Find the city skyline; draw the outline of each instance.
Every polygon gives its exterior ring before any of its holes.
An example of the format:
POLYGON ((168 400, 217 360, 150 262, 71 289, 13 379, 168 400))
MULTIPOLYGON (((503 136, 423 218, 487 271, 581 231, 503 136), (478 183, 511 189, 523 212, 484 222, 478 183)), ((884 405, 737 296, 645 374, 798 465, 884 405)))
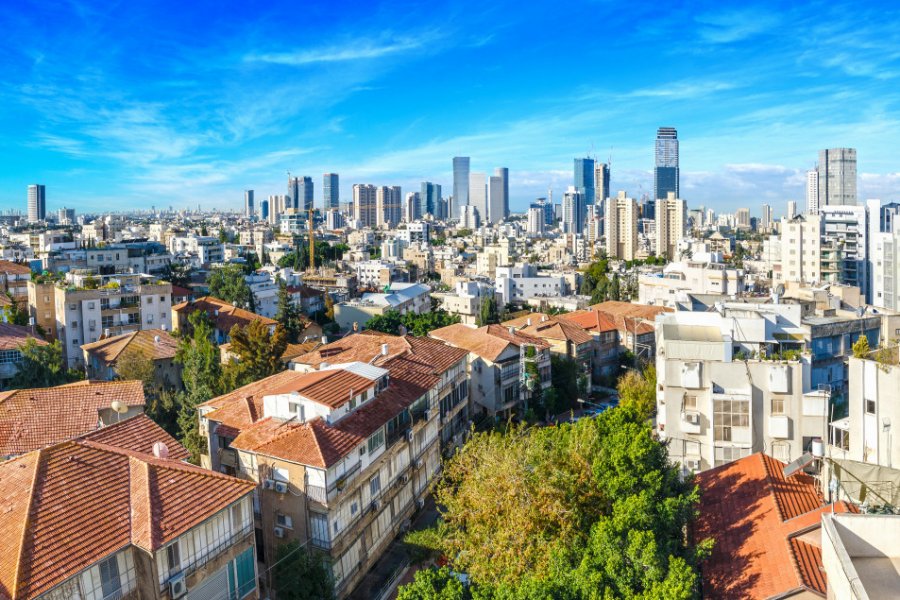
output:
POLYGON ((413 192, 426 180, 453 189, 452 157, 470 156, 474 172, 488 172, 499 164, 509 168, 509 210, 520 213, 551 187, 558 202, 572 182, 572 159, 589 156, 602 163, 612 158, 610 195, 624 189, 631 198, 653 193, 654 133, 661 125, 679 129, 681 194, 692 206, 704 205, 722 212, 768 203, 781 212, 789 199, 804 205, 806 176, 822 148, 851 147, 859 150, 858 198, 898 199, 893 187, 900 177, 890 149, 897 116, 897 14, 875 5, 797 7, 784 12, 766 4, 713 6, 656 17, 650 8, 582 3, 562 15, 541 7, 517 8, 513 16, 503 3, 476 12, 439 4, 422 9, 389 5, 359 6, 339 14, 311 5, 302 25, 329 42, 290 44, 269 35, 291 13, 285 4, 238 20, 227 6, 215 17, 204 6, 107 8, 96 2, 66 6, 5 12, 0 19, 9 35, 3 53, 8 75, 1 89, 7 109, 1 118, 7 160, 0 172, 0 209, 25 209, 27 184, 39 182, 49 188, 48 211, 67 205, 80 211, 163 206, 241 209, 244 189, 254 189, 260 198, 283 193, 285 171, 318 179, 326 172, 340 173, 340 198, 350 199, 353 184, 398 185, 413 192), (567 29, 570 40, 558 48, 547 42, 522 47, 516 40, 535 27, 567 29), (618 26, 615 44, 589 45, 577 41, 600 21, 618 26), (386 89, 408 89, 437 86, 442 92, 422 103, 415 94, 383 94, 386 89), (565 57, 576 54, 589 61, 605 56, 603 71, 580 70, 565 57), (824 37, 841 50, 823 60, 814 50, 824 37), (445 72, 453 65, 465 67, 458 86, 448 85, 445 72), (48 28, 56 33, 37 42, 28 32, 48 28), (386 32, 360 38, 361 31, 386 32), (810 35, 789 35, 800 27, 810 35), (167 27, 134 27, 165 22, 167 27))

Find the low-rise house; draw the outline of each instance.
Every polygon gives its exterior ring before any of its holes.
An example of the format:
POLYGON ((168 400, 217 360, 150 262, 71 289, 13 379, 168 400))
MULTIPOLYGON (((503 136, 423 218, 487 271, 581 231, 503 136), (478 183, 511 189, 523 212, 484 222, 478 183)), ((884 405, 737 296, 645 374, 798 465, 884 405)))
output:
POLYGON ((338 598, 347 596, 402 529, 403 525, 422 504, 440 467, 441 432, 467 428, 468 393, 465 372, 465 353, 426 338, 371 335, 364 333, 322 347, 293 361, 297 370, 285 371, 200 405, 201 431, 208 441, 208 451, 202 462, 214 470, 223 470, 259 484, 258 538, 263 540, 263 565, 273 565, 278 546, 295 540, 329 556, 338 598))
POLYGON ((491 325, 478 328, 461 324, 456 324, 430 331, 429 336, 468 351, 468 368, 473 406, 475 413, 496 417, 507 417, 516 412, 523 411, 534 387, 549 388, 551 384, 550 345, 543 340, 517 331, 514 327, 491 325), (528 380, 523 387, 522 383, 535 369, 538 381, 528 380))
POLYGON ((13 390, 0 393, 0 458, 22 454, 59 442, 81 436, 100 428, 142 413, 146 404, 142 383, 137 381, 95 382, 83 381, 71 384, 47 388, 13 390))
POLYGON ((180 390, 183 386, 181 375, 181 365, 174 361, 178 342, 169 332, 159 329, 128 333, 103 339, 82 346, 89 379, 112 381, 117 378, 116 365, 120 357, 130 352, 135 352, 152 361, 154 370, 154 386, 157 390, 168 389, 180 390))
POLYGON ((0 288, 12 298, 12 300, 24 307, 27 303, 28 299, 28 283, 31 279, 31 268, 27 265, 0 259, 0 288))
POLYGON ((196 311, 204 311, 213 325, 217 343, 222 344, 230 341, 230 331, 235 326, 245 327, 255 320, 262 320, 273 332, 277 324, 277 321, 235 306, 211 296, 205 296, 193 301, 182 303, 172 307, 172 318, 173 330, 184 330, 188 323, 189 316, 196 311))
POLYGON ((621 351, 619 340, 619 330, 614 320, 609 317, 603 312, 591 310, 587 310, 559 315, 558 319, 578 326, 591 335, 593 342, 591 359, 592 375, 592 384, 596 386, 604 384, 609 385, 616 380, 620 372, 619 358, 621 351))
POLYGON ((549 344, 549 352, 558 356, 574 360, 584 367, 586 371, 590 371, 593 346, 593 337, 582 328, 571 322, 541 313, 534 312, 503 322, 503 326, 516 328, 517 331, 543 340, 549 344))
POLYGON ((20 349, 29 339, 38 345, 44 345, 48 343, 34 334, 32 328, 8 323, 0 323, 0 389, 6 388, 13 377, 18 373, 23 357, 20 349))
POLYGON ((291 297, 294 304, 300 307, 301 311, 306 315, 311 316, 321 311, 325 311, 325 292, 311 287, 307 285, 299 285, 295 286, 288 286, 287 290, 291 297))
POLYGON ((626 350, 647 361, 653 361, 656 351, 655 319, 657 315, 667 312, 674 312, 669 308, 644 305, 620 301, 607 301, 590 306, 589 310, 601 313, 615 324, 618 331, 618 337, 622 350, 626 350))
POLYGON ((129 597, 172 600, 179 598, 232 598, 238 600, 258 597, 252 505, 253 484, 181 462, 187 453, 150 421, 131 419, 81 439, 54 444, 0 464, 0 539, 5 540, 0 557, 0 588, 10 600, 69 598, 107 599, 129 597), (148 435, 159 436, 149 450, 144 448, 148 435))

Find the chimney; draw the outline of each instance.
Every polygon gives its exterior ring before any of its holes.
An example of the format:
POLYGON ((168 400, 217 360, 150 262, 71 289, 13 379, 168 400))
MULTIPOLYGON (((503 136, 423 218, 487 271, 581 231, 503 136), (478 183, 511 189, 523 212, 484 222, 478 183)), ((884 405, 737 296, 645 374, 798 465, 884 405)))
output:
POLYGON ((157 336, 154 336, 154 342, 157 344, 159 344, 161 340, 160 336, 159 335, 155 335, 157 336))
POLYGON ((387 343, 383 343, 381 346, 381 355, 384 356, 388 356, 389 346, 387 343))
POLYGON ((157 458, 164 459, 168 459, 169 453, 168 448, 166 444, 162 442, 155 442, 152 447, 153 455, 157 458))
POLYGON ((541 322, 546 322, 547 320, 547 315, 542 315, 541 318, 541 322))
POLYGON ((527 318, 526 324, 529 328, 532 324, 532 320, 529 316, 529 318, 527 318))
POLYGON ((508 331, 511 335, 515 334, 515 328, 511 326, 509 328, 508 326, 508 331))

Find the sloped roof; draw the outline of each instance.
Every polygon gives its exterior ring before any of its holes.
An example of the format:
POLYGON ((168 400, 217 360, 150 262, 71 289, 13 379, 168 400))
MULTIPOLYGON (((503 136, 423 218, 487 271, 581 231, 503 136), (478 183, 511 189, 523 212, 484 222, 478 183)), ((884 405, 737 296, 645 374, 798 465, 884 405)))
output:
POLYGON ((429 332, 431 337, 441 340, 491 361, 496 361, 507 348, 511 346, 519 347, 524 344, 534 345, 541 348, 550 347, 547 343, 540 339, 514 330, 510 332, 509 328, 499 325, 489 325, 479 328, 475 328, 462 324, 454 324, 429 332))
POLYGON ((558 319, 572 323, 586 330, 595 331, 602 333, 604 332, 619 331, 616 322, 603 312, 592 310, 585 310, 560 315, 558 319))
POLYGON ((173 460, 123 449, 89 440, 78 440, 59 443, 0 464, 0 539, 4 545, 0 557, 0 594, 16 599, 36 597, 114 552, 132 544, 152 552, 252 492, 255 484, 173 460))
POLYGON ((157 441, 165 444, 168 450, 168 457, 174 460, 187 460, 190 454, 179 442, 145 414, 141 413, 120 422, 115 423, 84 435, 80 439, 92 441, 128 450, 149 454, 153 454, 153 446, 157 441))
POLYGON ((6 260, 0 260, 0 273, 6 274, 25 275, 29 275, 31 272, 30 266, 6 260))
POLYGON ((141 381, 120 381, 106 382, 85 381, 56 387, 16 390, 0 393, 0 457, 21 454, 58 442, 80 436, 97 429, 100 409, 110 408, 113 401, 118 401, 130 407, 142 407, 146 404, 141 381))
POLYGON ((386 357, 396 356, 410 351, 411 347, 409 340, 412 336, 400 336, 387 334, 376 331, 366 330, 318 347, 312 351, 297 357, 291 362, 316 368, 323 362, 331 363, 370 362, 382 352, 382 345, 387 343, 388 349, 386 357))
POLYGON ((519 318, 504 322, 503 325, 516 327, 518 332, 538 338, 545 339, 571 342, 577 345, 591 342, 593 338, 581 327, 574 323, 546 315, 542 313, 532 313, 519 318))
POLYGON ((598 304, 591 305, 590 309, 604 312, 612 316, 641 318, 650 321, 654 320, 659 313, 674 312, 674 309, 660 306, 653 306, 621 301, 606 301, 598 304))
POLYGON ((215 328, 221 331, 229 331, 235 325, 243 327, 256 320, 261 320, 267 325, 275 325, 277 321, 238 307, 211 296, 205 296, 192 301, 180 303, 172 307, 173 311, 188 315, 198 310, 202 310, 206 312, 214 324, 215 328))
POLYGON ((177 348, 177 340, 166 331, 159 329, 152 329, 126 333, 86 344, 80 347, 107 364, 113 364, 127 350, 140 352, 152 360, 161 360, 174 358, 177 348))
MULTIPOLYGON (((816 551, 808 546, 815 546, 808 536, 800 537, 819 525, 823 512, 832 510, 832 506, 824 504, 816 489, 814 479, 804 474, 797 474, 785 479, 783 473, 784 463, 762 453, 758 453, 698 474, 696 479, 701 491, 700 514, 694 535, 697 541, 711 536, 715 541, 712 554, 702 565, 703 595, 712 598, 766 598, 802 587, 823 596, 825 592, 820 549, 816 551)), ((834 512, 856 511, 855 507, 842 502, 834 505, 834 512)))
MULTIPOLYGON (((37 345, 42 346, 47 345, 47 342, 32 333, 30 327, 6 323, 0 323, 0 351, 19 349, 29 339, 33 339, 37 345)), ((8 299, 5 295, 0 294, 0 297, 8 299)))

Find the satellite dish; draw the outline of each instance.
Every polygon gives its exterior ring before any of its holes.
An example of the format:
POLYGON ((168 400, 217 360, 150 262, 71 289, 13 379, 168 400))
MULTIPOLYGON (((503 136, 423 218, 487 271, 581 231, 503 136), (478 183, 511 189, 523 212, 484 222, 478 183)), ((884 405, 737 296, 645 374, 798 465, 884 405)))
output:
POLYGON ((116 400, 111 403, 112 410, 119 414, 123 414, 127 413, 129 409, 127 405, 117 400, 116 400))
POLYGON ((158 458, 164 459, 168 458, 169 454, 168 448, 166 444, 162 442, 155 442, 152 447, 152 451, 154 456, 158 458))

